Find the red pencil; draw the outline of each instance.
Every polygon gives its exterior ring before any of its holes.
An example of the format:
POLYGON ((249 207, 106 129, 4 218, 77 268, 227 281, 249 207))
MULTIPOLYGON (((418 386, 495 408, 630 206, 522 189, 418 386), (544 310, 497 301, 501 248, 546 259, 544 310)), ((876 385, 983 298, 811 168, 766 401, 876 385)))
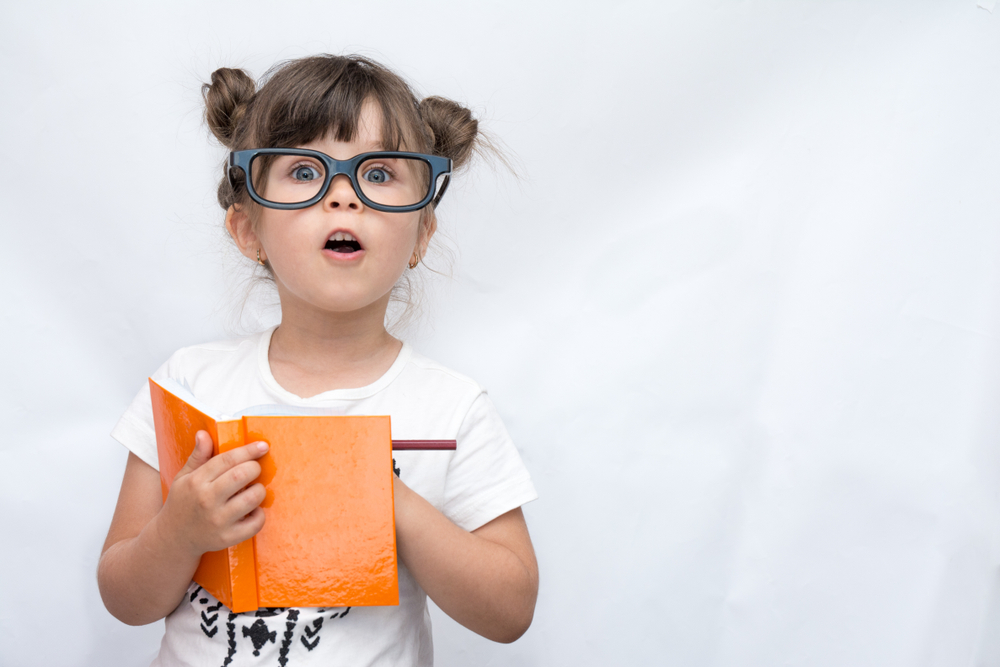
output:
POLYGON ((456 450, 456 440, 400 440, 392 439, 392 449, 396 451, 407 450, 456 450))

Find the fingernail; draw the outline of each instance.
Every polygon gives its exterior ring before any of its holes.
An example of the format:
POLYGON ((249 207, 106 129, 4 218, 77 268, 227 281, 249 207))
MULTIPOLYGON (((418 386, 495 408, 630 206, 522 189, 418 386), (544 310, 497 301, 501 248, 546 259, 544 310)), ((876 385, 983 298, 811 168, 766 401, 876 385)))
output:
POLYGON ((268 444, 265 442, 258 442, 257 444, 259 451, 264 452, 266 452, 269 448, 268 444))

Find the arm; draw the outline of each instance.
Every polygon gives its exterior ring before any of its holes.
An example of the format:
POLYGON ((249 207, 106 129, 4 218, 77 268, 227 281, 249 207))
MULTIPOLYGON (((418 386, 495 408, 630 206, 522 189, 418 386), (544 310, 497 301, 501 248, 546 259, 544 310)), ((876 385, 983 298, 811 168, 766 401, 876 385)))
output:
POLYGON ((517 640, 529 627, 533 616, 538 587, 538 568, 521 509, 513 509, 472 532, 462 530, 396 477, 394 477, 395 514, 398 552, 401 560, 435 603, 457 622, 491 640, 508 643, 517 640))
POLYGON ((199 432, 193 454, 175 478, 166 502, 162 502, 159 473, 130 452, 114 516, 98 566, 98 584, 104 604, 112 615, 129 625, 143 625, 165 617, 180 603, 203 554, 239 543, 257 533, 263 525, 263 512, 258 506, 265 496, 262 484, 246 485, 260 474, 260 465, 255 461, 267 451, 254 443, 212 458, 212 443, 206 432, 199 432))

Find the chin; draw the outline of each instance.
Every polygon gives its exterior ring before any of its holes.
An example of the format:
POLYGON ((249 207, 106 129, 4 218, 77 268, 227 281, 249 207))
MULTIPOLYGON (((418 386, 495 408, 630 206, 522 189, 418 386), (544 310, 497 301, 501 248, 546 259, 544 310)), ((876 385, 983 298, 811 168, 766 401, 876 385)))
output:
POLYGON ((351 295, 340 294, 324 300, 321 304, 316 305, 330 313, 345 314, 367 310, 373 308, 380 307, 384 310, 388 303, 388 298, 384 298, 384 304, 382 296, 358 295, 351 295))
POLYGON ((346 314, 363 311, 374 308, 378 308, 384 311, 388 305, 392 285, 384 291, 367 289, 359 289, 360 286, 338 282, 324 286, 324 290, 304 290, 300 291, 288 289, 284 295, 279 292, 282 302, 283 309, 287 306, 291 306, 297 302, 301 306, 305 306, 307 310, 318 310, 333 314, 346 314), (286 296, 291 299, 286 301, 286 296))

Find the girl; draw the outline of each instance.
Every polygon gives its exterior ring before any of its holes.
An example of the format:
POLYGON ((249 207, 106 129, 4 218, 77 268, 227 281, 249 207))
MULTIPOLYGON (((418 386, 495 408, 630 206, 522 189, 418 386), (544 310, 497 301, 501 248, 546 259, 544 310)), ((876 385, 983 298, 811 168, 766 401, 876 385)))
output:
POLYGON ((435 96, 418 102, 408 85, 388 69, 362 57, 317 56, 289 62, 272 71, 259 90, 242 70, 218 69, 203 89, 211 132, 232 152, 218 191, 226 227, 241 253, 264 267, 276 285, 282 310, 280 326, 248 338, 179 349, 152 377, 185 381, 196 396, 225 413, 260 404, 318 407, 344 414, 389 414, 395 439, 457 439, 455 453, 397 452, 394 490, 400 597, 399 607, 269 609, 235 615, 190 580, 203 553, 239 543, 257 533, 264 523, 264 486, 255 482, 267 443, 254 443, 213 458, 209 435, 198 433, 192 454, 162 501, 149 391, 142 389, 111 434, 130 450, 117 506, 99 564, 99 586, 107 609, 121 621, 138 626, 166 617, 166 631, 155 665, 432 665, 432 646, 426 594, 457 622, 490 639, 509 643, 522 635, 531 622, 537 591, 537 565, 520 506, 536 497, 532 483, 487 395, 476 383, 422 356, 387 332, 384 323, 392 289, 421 262, 436 227, 435 209, 453 167, 465 165, 478 143, 477 123, 466 108, 435 96))

